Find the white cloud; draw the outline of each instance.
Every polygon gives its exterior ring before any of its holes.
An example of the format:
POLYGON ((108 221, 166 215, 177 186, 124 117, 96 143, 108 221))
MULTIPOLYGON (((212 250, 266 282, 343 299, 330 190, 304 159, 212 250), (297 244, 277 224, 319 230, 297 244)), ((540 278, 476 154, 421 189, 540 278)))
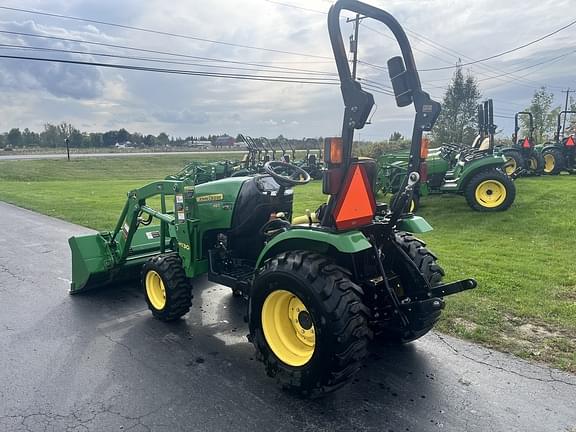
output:
MULTIPOLYGON (((14 104, 0 106, 0 130, 15 126, 39 129, 44 122, 70 121, 89 130, 124 127, 146 133, 166 132, 181 136, 217 132, 296 136, 325 136, 339 133, 343 107, 338 86, 258 82, 113 70, 61 64, 37 63, 0 59, 0 88, 14 104)), ((90 1, 72 2, 57 0, 49 4, 35 0, 19 0, 10 6, 43 10, 205 38, 290 52, 304 52, 323 57, 331 57, 324 15, 259 0, 195 2, 183 1, 90 1)), ((418 67, 422 69, 448 65, 459 57, 447 48, 477 59, 517 46, 544 34, 569 21, 574 7, 569 0, 543 0, 527 7, 524 0, 433 1, 371 0, 374 5, 387 8, 409 31, 418 67), (432 48, 422 36, 441 44, 444 48, 432 48)), ((4 11, 0 30, 13 30, 206 57, 261 64, 271 64, 288 68, 335 72, 333 62, 324 58, 302 57, 133 31, 106 26, 4 11)), ((531 73, 519 81, 508 77, 481 81, 485 96, 495 97, 496 113, 510 115, 524 107, 539 84, 562 87, 575 84, 571 71, 576 55, 517 74, 531 73)), ((469 67, 480 80, 548 59, 573 49, 573 28, 537 44, 487 63, 469 67)), ((62 41, 24 38, 2 34, 0 43, 27 44, 48 48, 73 49, 90 52, 92 56, 64 55, 68 58, 127 64, 129 60, 98 57, 98 53, 153 57, 194 63, 187 65, 154 64, 159 67, 196 70, 215 70, 200 66, 214 63, 204 60, 185 59, 62 41)), ((410 133, 412 108, 397 109, 390 97, 376 94, 378 111, 362 135, 385 138, 395 130, 410 133)), ((383 66, 398 50, 392 41, 370 29, 390 34, 382 25, 366 21, 360 32, 360 60, 383 66)), ((421 72, 424 89, 437 97, 441 95, 453 71, 421 72)), ((359 65, 359 76, 390 85, 385 71, 359 65)), ((323 0, 286 0, 297 6, 326 11, 331 3, 323 0)), ((231 68, 263 68, 230 63, 221 72, 246 74, 255 72, 231 68)), ((290 76, 298 75, 287 69, 267 74, 290 76)), ((512 122, 503 118, 499 123, 509 133, 512 122)), ((344 39, 348 38, 352 26, 343 25, 344 39)), ((1 54, 20 52, 13 49, 0 49, 1 54)))

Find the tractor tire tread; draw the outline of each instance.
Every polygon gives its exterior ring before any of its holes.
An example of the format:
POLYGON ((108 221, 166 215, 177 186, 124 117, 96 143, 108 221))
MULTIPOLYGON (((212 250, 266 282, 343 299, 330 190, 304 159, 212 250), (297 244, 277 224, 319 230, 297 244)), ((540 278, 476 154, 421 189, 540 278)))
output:
POLYGON ((512 179, 502 171, 496 168, 490 168, 481 171, 472 176, 469 182, 465 185, 464 192, 465 197, 468 204, 472 209, 481 212, 488 212, 505 211, 513 204, 516 194, 516 188, 512 179), (476 189, 479 184, 486 180, 490 180, 492 179, 502 183, 506 190, 506 197, 503 203, 496 207, 485 207, 476 201, 476 189))
POLYGON ((165 307, 161 312, 152 307, 145 293, 146 299, 150 309, 154 317, 162 321, 172 321, 180 318, 190 310, 192 301, 191 285, 185 273, 181 259, 175 252, 168 254, 163 254, 152 257, 142 268, 142 286, 145 286, 145 281, 146 273, 151 269, 157 271, 162 278, 166 288, 170 292, 169 299, 165 307))
MULTIPOLYGON (((323 307, 317 325, 323 330, 316 330, 319 334, 325 331, 330 345, 329 361, 313 374, 306 371, 284 366, 267 347, 260 323, 251 321, 251 338, 258 354, 257 358, 264 362, 268 375, 274 377, 285 390, 307 397, 317 397, 337 389, 348 383, 360 368, 363 360, 367 355, 368 345, 372 335, 369 329, 370 309, 362 303, 363 290, 349 279, 349 271, 335 264, 328 258, 315 252, 303 251, 291 251, 282 253, 266 262, 255 279, 255 289, 263 288, 258 284, 267 276, 277 272, 291 275, 307 286, 323 307)), ((257 313, 256 321, 260 321, 260 313, 257 313)))

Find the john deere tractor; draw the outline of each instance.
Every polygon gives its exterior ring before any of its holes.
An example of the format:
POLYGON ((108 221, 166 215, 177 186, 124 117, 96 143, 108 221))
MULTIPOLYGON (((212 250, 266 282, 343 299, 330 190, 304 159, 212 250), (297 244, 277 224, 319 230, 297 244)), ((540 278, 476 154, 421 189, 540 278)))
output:
POLYGON ((573 174, 576 168, 576 136, 573 134, 564 137, 565 129, 562 123, 562 118, 569 114, 576 114, 576 111, 562 111, 558 114, 557 121, 557 127, 553 142, 544 144, 542 151, 542 155, 544 159, 544 173, 550 175, 557 175, 564 171, 573 174))
POLYGON ((225 285, 246 301, 249 337, 268 374, 275 377, 284 388, 303 395, 318 396, 334 390, 349 382, 361 366, 373 337, 395 343, 404 343, 417 339, 431 330, 441 314, 447 296, 477 286, 473 278, 442 284, 444 272, 424 243, 411 234, 431 229, 424 219, 402 211, 418 183, 422 133, 431 129, 441 108, 422 89, 409 42, 399 23, 387 12, 354 0, 340 0, 332 6, 328 15, 328 28, 338 71, 345 108, 341 138, 326 139, 323 190, 329 199, 316 212, 297 217, 292 216, 293 188, 310 182, 310 175, 297 166, 281 161, 269 161, 264 165, 265 173, 247 177, 232 177, 196 185, 191 178, 158 181, 130 191, 118 222, 112 231, 69 238, 72 255, 72 293, 139 276, 151 315, 162 321, 177 320, 191 308, 193 279, 206 273, 209 280, 225 285), (376 204, 372 190, 376 169, 374 160, 352 158, 353 131, 363 128, 375 101, 351 76, 340 28, 340 14, 343 9, 372 18, 388 26, 398 42, 402 55, 389 60, 388 65, 398 106, 414 105, 415 119, 408 168, 397 202, 390 208, 384 204, 376 204), (147 202, 153 197, 160 200, 160 208, 152 208, 147 202))
MULTIPOLYGON (((421 197, 431 194, 447 194, 452 193, 464 195, 469 206, 476 211, 489 212, 507 210, 515 200, 515 186, 511 178, 503 171, 508 161, 500 154, 494 152, 494 134, 497 126, 493 124, 493 115, 492 100, 487 100, 478 107, 480 132, 470 147, 459 144, 446 144, 439 148, 429 149, 427 141, 423 146, 419 166, 420 180, 410 201, 404 210, 411 212, 417 209, 421 197)), ((376 189, 386 194, 391 193, 393 203, 402 191, 405 180, 412 170, 409 163, 413 157, 411 152, 398 152, 390 154, 385 154, 378 159, 379 168, 376 189)))
POLYGON ((535 128, 532 113, 523 111, 515 114, 515 128, 512 137, 512 146, 498 149, 508 161, 505 167, 505 172, 509 175, 513 175, 521 167, 523 175, 539 175, 543 173, 544 169, 544 159, 540 150, 535 145, 534 132, 535 128), (520 130, 519 121, 519 116, 527 116, 529 122, 528 135, 520 139, 518 135, 520 130))

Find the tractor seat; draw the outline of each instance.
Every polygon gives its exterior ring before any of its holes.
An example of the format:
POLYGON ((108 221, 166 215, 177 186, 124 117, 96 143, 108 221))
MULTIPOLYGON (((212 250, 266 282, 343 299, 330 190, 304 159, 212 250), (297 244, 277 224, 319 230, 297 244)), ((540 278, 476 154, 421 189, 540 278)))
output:
POLYGON ((480 144, 478 148, 479 151, 486 151, 490 149, 490 140, 487 136, 480 144))

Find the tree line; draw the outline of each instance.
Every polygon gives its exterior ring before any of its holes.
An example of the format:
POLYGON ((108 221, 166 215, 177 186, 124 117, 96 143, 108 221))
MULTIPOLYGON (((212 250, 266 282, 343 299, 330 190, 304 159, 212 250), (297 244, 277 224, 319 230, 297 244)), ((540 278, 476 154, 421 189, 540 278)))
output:
POLYGON ((69 145, 74 148, 91 148, 112 147, 116 145, 129 143, 134 146, 144 147, 169 146, 182 146, 195 141, 214 142, 220 135, 177 137, 171 137, 163 131, 157 135, 150 134, 146 135, 137 132, 131 133, 124 128, 102 132, 82 132, 71 124, 64 122, 57 125, 46 123, 41 132, 36 132, 26 128, 22 130, 18 128, 12 128, 7 132, 0 134, 0 147, 39 147, 54 148, 66 146, 65 140, 69 139, 69 145))

